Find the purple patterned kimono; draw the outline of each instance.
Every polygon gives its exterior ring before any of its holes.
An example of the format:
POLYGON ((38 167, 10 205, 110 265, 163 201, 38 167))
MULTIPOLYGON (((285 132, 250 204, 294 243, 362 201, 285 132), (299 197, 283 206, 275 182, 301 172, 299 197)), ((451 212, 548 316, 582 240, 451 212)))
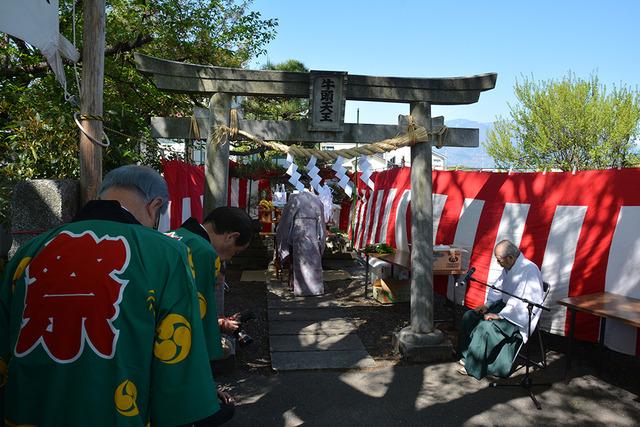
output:
POLYGON ((282 216, 278 224, 276 237, 278 255, 282 259, 291 254, 294 294, 298 296, 320 295, 324 293, 324 287, 322 275, 322 256, 325 246, 325 237, 326 233, 325 226, 323 205, 319 197, 306 191, 298 194, 291 195, 283 211, 282 216))

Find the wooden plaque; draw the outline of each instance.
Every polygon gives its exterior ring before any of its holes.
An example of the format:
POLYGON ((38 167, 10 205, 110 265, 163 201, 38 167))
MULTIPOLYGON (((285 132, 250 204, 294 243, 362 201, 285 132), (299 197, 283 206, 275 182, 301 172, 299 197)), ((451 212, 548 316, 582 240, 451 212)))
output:
POLYGON ((346 72, 310 71, 309 131, 323 131, 342 132, 344 123, 345 97, 346 92, 347 76, 346 72))

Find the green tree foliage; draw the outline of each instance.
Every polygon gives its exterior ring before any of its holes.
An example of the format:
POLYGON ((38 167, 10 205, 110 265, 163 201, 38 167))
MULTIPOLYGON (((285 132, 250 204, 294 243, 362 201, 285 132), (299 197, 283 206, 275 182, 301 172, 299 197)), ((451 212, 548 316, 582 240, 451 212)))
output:
MULTIPOLYGON (((305 118, 309 107, 308 99, 292 98, 252 97, 246 97, 242 104, 242 110, 245 118, 252 120, 263 120, 286 121, 299 120, 305 118)), ((263 70, 267 70, 287 72, 303 72, 307 74, 308 70, 303 63, 297 60, 292 59, 276 64, 268 62, 260 68, 263 70)), ((249 144, 239 144, 235 151, 237 153, 250 152, 248 153, 258 152, 262 158, 273 158, 282 157, 282 153, 272 152, 266 152, 258 147, 253 147, 249 144)))
POLYGON ((622 166, 627 167, 638 164, 638 137, 640 133, 640 94, 623 86, 609 91, 594 75, 587 81, 570 74, 559 81, 551 80, 537 83, 525 78, 522 83, 516 81, 515 90, 517 104, 510 107, 510 119, 498 118, 483 144, 499 168, 533 169, 554 168, 565 171, 591 169, 602 169, 622 166))
MULTIPOLYGON (((137 71, 133 59, 133 51, 178 61, 241 68, 251 59, 264 52, 264 47, 275 36, 276 20, 263 18, 259 13, 250 10, 250 1, 221 0, 108 0, 106 10, 106 31, 104 105, 105 129, 112 144, 104 153, 103 169, 107 171, 122 164, 140 161, 152 165, 158 166, 159 149, 149 135, 149 116, 191 115, 194 106, 206 106, 208 100, 186 95, 167 94, 156 89, 150 79, 137 71), (141 151, 141 141, 146 143, 141 151)), ((0 33, 0 221, 6 211, 9 183, 18 179, 33 178, 75 178, 79 174, 78 151, 79 132, 73 121, 73 113, 77 108, 64 101, 63 91, 39 53, 20 40, 0 33)), ((73 37, 72 2, 60 2, 60 31, 70 41, 73 37)), ((76 33, 78 50, 82 50, 82 0, 76 0, 76 33)), ((69 64, 66 68, 68 82, 75 82, 73 68, 69 64)))
MULTIPOLYGON (((292 98, 249 97, 247 97, 242 104, 244 114, 247 119, 264 120, 298 120, 305 117, 308 109, 308 99, 292 98)), ((262 70, 267 70, 287 72, 303 72, 307 74, 308 70, 302 62, 291 59, 284 62, 276 64, 269 62, 262 66, 262 70)))

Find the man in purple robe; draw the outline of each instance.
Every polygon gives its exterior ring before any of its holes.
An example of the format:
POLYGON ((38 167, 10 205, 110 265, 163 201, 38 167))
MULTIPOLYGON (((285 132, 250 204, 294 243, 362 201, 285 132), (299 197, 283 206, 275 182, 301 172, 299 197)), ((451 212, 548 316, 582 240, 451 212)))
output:
POLYGON ((324 293, 324 287, 322 275, 322 255, 324 251, 326 234, 323 205, 319 197, 307 191, 291 195, 283 210, 276 234, 278 255, 283 261, 287 256, 291 256, 291 267, 293 274, 293 289, 296 296, 320 295, 324 293))

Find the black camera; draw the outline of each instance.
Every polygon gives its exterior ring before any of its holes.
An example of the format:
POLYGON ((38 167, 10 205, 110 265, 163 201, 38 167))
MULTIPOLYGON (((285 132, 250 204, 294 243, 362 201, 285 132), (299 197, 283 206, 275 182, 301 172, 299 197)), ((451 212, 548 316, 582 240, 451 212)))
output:
POLYGON ((251 344, 253 340, 253 338, 244 331, 240 329, 235 333, 239 345, 244 346, 251 344))
POLYGON ((244 323, 245 323, 256 318, 255 314, 250 310, 246 310, 239 313, 234 316, 235 320, 239 322, 239 329, 234 333, 240 346, 244 346, 252 343, 253 338, 244 331, 243 328, 244 323))

